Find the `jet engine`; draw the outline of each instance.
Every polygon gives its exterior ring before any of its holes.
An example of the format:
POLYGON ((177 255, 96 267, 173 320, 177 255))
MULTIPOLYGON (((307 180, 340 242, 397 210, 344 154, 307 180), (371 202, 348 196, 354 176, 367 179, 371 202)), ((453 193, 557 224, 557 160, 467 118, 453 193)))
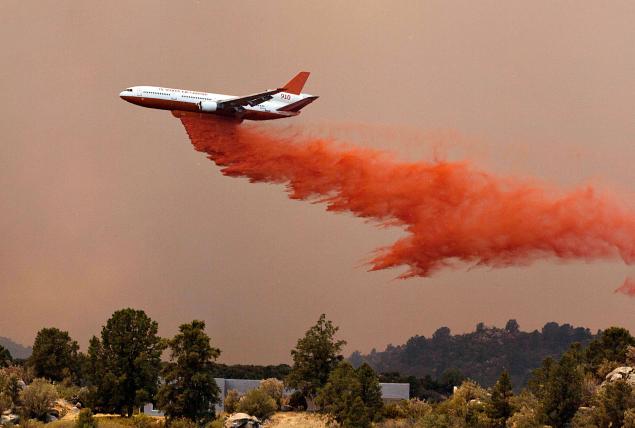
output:
POLYGON ((212 101, 202 101, 198 103, 199 110, 205 112, 215 112, 218 108, 218 106, 216 102, 212 101))

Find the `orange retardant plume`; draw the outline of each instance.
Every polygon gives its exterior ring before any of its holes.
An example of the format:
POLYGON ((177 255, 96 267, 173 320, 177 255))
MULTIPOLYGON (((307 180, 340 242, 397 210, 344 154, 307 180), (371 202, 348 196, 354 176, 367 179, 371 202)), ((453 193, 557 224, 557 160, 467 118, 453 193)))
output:
POLYGON ((635 297, 635 280, 629 277, 627 277, 624 282, 621 286, 614 290, 615 293, 619 293, 624 294, 631 297, 635 297))
POLYGON ((635 262, 635 214, 624 209, 587 187, 564 193, 519 180, 505 179, 474 169, 467 163, 437 162, 399 162, 383 151, 344 146, 333 140, 298 136, 282 137, 262 126, 241 126, 202 115, 175 113, 184 125, 194 146, 221 167, 223 175, 248 178, 252 182, 285 184, 290 198, 325 203, 329 211, 348 212, 382 226, 398 226, 406 232, 406 236, 379 250, 370 261, 371 271, 404 266, 408 270, 399 277, 428 276, 441 269, 463 265, 497 267, 525 265, 540 259, 581 260, 620 259, 629 264, 635 262))

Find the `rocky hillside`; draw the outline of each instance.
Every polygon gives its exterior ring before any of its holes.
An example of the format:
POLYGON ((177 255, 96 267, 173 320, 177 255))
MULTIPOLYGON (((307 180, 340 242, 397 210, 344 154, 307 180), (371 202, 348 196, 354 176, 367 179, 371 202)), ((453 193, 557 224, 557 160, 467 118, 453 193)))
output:
POLYGON ((402 375, 410 375, 418 377, 430 376, 434 379, 441 379, 446 371, 457 369, 465 376, 485 386, 493 386, 502 370, 506 370, 510 373, 514 386, 518 388, 526 384, 532 369, 537 368, 545 357, 558 357, 564 353, 572 343, 579 342, 585 345, 595 337, 588 328, 574 327, 568 324, 560 325, 554 322, 548 322, 540 331, 522 332, 516 320, 509 320, 505 328, 489 327, 479 322, 474 332, 452 336, 450 329, 446 327, 439 328, 430 338, 419 336, 411 337, 405 344, 397 346, 390 345, 383 351, 371 351, 367 356, 355 351, 349 359, 355 366, 367 362, 377 371, 381 373, 397 372, 402 375))

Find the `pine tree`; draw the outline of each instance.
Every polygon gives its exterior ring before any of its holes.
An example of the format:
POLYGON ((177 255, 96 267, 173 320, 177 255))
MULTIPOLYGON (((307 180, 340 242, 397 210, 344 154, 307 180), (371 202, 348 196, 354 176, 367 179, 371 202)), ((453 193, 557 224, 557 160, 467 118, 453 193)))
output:
POLYGON ((131 416, 134 408, 152 399, 158 390, 158 377, 161 366, 161 355, 165 347, 164 341, 157 335, 158 324, 147 316, 144 311, 127 308, 115 312, 102 329, 101 340, 92 338, 87 359, 89 365, 93 365, 96 372, 90 377, 97 389, 97 402, 107 410, 131 416))
MULTIPOLYGON (((338 365, 330 374, 327 382, 320 391, 316 399, 316 403, 321 407, 322 411, 330 414, 338 423, 342 424, 349 417, 351 408, 356 398, 361 399, 361 385, 356 373, 352 366, 347 361, 342 361, 338 365)), ((362 400, 362 408, 365 414, 366 412, 362 400)))
POLYGON ((586 358, 595 370, 604 360, 609 361, 614 361, 620 363, 626 363, 627 351, 629 347, 635 345, 635 338, 630 335, 629 331, 623 328, 615 327, 611 327, 601 333, 601 335, 590 343, 586 352, 586 358))
POLYGON ((0 346, 0 368, 5 367, 7 367, 12 364, 13 360, 11 355, 9 351, 1 345, 0 346))
POLYGON ((43 328, 37 334, 34 342, 32 354, 28 360, 28 365, 33 368, 35 376, 48 379, 54 381, 61 381, 67 378, 76 379, 79 372, 78 359, 78 351, 79 347, 76 341, 72 340, 67 331, 62 331, 57 328, 43 328))
POLYGON ((374 370, 366 363, 363 363, 356 371, 356 375, 360 383, 360 396, 364 405, 367 410, 368 417, 370 421, 375 421, 380 418, 383 407, 383 402, 381 388, 378 377, 374 370))
POLYGON ((79 413, 78 417, 75 424, 75 428, 98 428, 98 423, 90 409, 86 408, 87 409, 82 409, 79 413))
POLYGON ((354 399, 347 413, 345 418, 342 423, 342 428, 366 428, 371 426, 370 419, 368 415, 367 409, 364 404, 360 396, 354 397, 354 399))
POLYGON ((624 418, 626 410, 635 406, 635 399, 633 396, 631 387, 625 380, 617 380, 619 381, 610 382, 606 384, 598 395, 599 413, 602 422, 601 426, 620 427, 624 424, 624 418))
POLYGON ((333 325, 331 321, 327 320, 325 314, 322 314, 317 323, 307 331, 304 337, 298 340, 296 347, 291 352, 294 363, 291 371, 286 380, 288 386, 300 390, 307 397, 315 397, 319 389, 326 384, 330 373, 343 358, 341 354, 341 349, 346 342, 341 340, 336 341, 334 337, 339 328, 333 325))
POLYGON ((572 419, 582 402, 582 383, 583 377, 580 369, 576 363, 576 358, 569 353, 565 353, 558 363, 553 363, 550 368, 542 399, 543 412, 546 419, 551 425, 558 427, 564 426, 572 419))
POLYGON ((511 380, 507 371, 503 371, 501 375, 492 390, 491 397, 491 405, 489 413, 489 417, 495 421, 498 426, 504 427, 507 420, 513 412, 513 410, 509 399, 513 396, 511 380))
POLYGON ((213 363, 220 355, 220 350, 211 346, 209 336, 204 332, 205 326, 204 321, 195 320, 190 323, 181 325, 179 329, 180 333, 168 342, 171 352, 170 361, 161 372, 165 382, 158 393, 158 405, 170 419, 177 418, 187 418, 201 426, 210 420, 214 418, 214 404, 220 400, 220 391, 215 381, 213 363))

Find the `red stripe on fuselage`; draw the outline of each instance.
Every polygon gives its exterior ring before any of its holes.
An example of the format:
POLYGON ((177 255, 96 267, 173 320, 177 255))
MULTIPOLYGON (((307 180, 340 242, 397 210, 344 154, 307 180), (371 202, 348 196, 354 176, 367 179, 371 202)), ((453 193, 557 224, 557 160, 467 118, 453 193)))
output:
POLYGON ((240 112, 226 112, 222 111, 214 112, 201 112, 198 103, 188 102, 147 97, 125 96, 120 97, 130 103, 144 107, 165 110, 173 110, 193 112, 199 112, 205 114, 211 114, 223 116, 232 116, 240 119, 257 120, 268 120, 284 118, 296 115, 289 112, 285 114, 281 114, 273 112, 254 110, 244 110, 240 112))

